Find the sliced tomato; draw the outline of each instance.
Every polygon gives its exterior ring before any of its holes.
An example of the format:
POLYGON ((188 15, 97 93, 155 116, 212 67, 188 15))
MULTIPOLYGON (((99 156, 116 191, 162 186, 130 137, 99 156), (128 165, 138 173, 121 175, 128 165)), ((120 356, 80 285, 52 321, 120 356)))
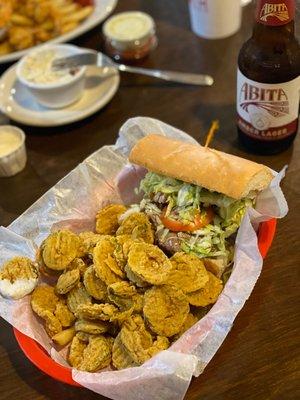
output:
POLYGON ((160 217, 161 221, 165 227, 171 231, 176 232, 191 232, 200 229, 209 224, 213 220, 214 216, 214 212, 212 208, 208 207, 200 213, 198 211, 195 216, 194 221, 187 224, 185 224, 177 220, 172 219, 165 216, 165 209, 160 217))
POLYGON ((94 0, 74 0, 82 6, 90 6, 94 5, 94 0))

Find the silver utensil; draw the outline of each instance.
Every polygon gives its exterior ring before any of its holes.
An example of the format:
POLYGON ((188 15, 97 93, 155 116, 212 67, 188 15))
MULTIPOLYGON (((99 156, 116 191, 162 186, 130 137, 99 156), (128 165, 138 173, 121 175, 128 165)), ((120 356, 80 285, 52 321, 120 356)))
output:
POLYGON ((168 71, 135 67, 117 63, 103 53, 89 50, 71 56, 55 59, 52 64, 52 68, 55 70, 68 69, 86 65, 96 65, 100 67, 116 67, 119 71, 146 75, 172 82, 176 82, 193 85, 211 86, 214 82, 213 78, 208 75, 168 71))

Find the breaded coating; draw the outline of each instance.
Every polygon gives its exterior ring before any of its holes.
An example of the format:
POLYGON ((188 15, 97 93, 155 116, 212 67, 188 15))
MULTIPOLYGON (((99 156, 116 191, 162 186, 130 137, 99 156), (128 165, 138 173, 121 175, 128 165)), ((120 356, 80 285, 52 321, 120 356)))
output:
POLYGON ((174 336, 174 340, 176 340, 189 329, 197 322, 198 322, 198 318, 195 316, 190 312, 187 316, 179 332, 174 336))
POLYGON ((74 315, 63 301, 59 301, 56 305, 56 307, 54 313, 54 314, 64 328, 69 327, 74 324, 75 320, 75 316, 74 315))
POLYGON ((48 311, 53 314, 56 308, 57 303, 61 300, 60 299, 55 293, 55 291, 53 287, 45 285, 40 285, 35 289, 31 296, 31 306, 34 312, 39 316, 43 318, 44 312, 48 311))
POLYGON ((143 310, 144 316, 151 330, 157 334, 162 336, 171 337, 179 332, 189 312, 189 303, 187 298, 181 290, 175 286, 163 285, 162 286, 154 287, 146 291, 144 297, 144 305, 143 310))
POLYGON ((83 353, 85 349, 88 345, 82 341, 75 335, 71 343, 68 354, 67 359, 71 366, 77 369, 79 369, 79 367, 83 359, 83 353))
POLYGON ((111 237, 111 238, 105 237, 95 246, 93 258, 95 271, 97 276, 104 282, 108 285, 122 280, 121 275, 123 276, 124 274, 114 257, 115 244, 116 244, 115 238, 111 237))
POLYGON ((132 236, 132 239, 142 239, 144 242, 152 244, 154 243, 154 234, 152 226, 147 215, 141 212, 137 212, 129 215, 121 224, 116 233, 116 235, 121 235, 128 234, 132 236))
POLYGON ((209 279, 209 276, 204 264, 197 256, 193 254, 189 254, 182 252, 178 252, 173 255, 170 260, 172 265, 172 269, 170 275, 168 279, 168 284, 177 286, 185 293, 193 292, 205 286, 209 279))
POLYGON ((143 296, 137 292, 135 286, 131 284, 127 281, 123 281, 121 282, 117 282, 107 287, 108 296, 109 300, 118 306, 122 310, 127 310, 133 307, 135 312, 141 312, 143 305, 143 296))
POLYGON ((133 238, 132 240, 131 235, 122 235, 116 236, 116 242, 114 252, 114 257, 121 268, 123 271, 127 261, 127 256, 124 251, 125 247, 125 243, 126 243, 128 248, 128 244, 133 243, 133 238))
POLYGON ((128 280, 136 285, 137 287, 142 288, 146 288, 150 286, 150 284, 142 279, 130 269, 129 265, 126 265, 125 268, 126 275, 128 280))
MULTIPOLYGON (((82 341, 86 343, 88 343, 91 337, 95 337, 99 335, 98 334, 94 334, 88 333, 81 331, 77 331, 76 335, 77 335, 78 338, 82 341)), ((90 323, 90 321, 85 321, 85 323, 90 323)), ((92 324, 94 324, 93 322, 92 324)), ((102 331, 101 333, 103 333, 102 331)))
POLYGON ((189 303, 195 306, 199 306, 204 307, 208 305, 216 302, 223 288, 223 284, 221 280, 215 276, 210 272, 208 272, 209 276, 209 279, 206 285, 201 289, 187 294, 188 299, 189 303))
POLYGON ((126 211, 126 207, 124 205, 118 204, 111 204, 113 205, 109 205, 102 209, 97 213, 96 220, 96 232, 100 234, 105 234, 114 235, 117 230, 119 226, 118 217, 126 211))
POLYGON ((115 368, 119 370, 135 366, 139 365, 138 364, 134 362, 134 361, 129 353, 124 346, 122 342, 120 337, 120 333, 119 333, 114 342, 112 352, 112 363, 115 368))
POLYGON ((147 353, 147 349, 153 345, 153 340, 151 335, 146 329, 143 319, 139 315, 133 316, 123 323, 120 333, 120 338, 122 343, 130 355, 134 362, 140 365, 146 361, 150 357, 147 353))
POLYGON ((47 310, 45 310, 43 318, 45 322, 45 329, 47 333, 51 338, 57 334, 62 331, 62 326, 60 322, 57 317, 47 310))
POLYGON ((93 252, 94 248, 101 239, 103 236, 104 235, 93 233, 95 232, 88 231, 84 231, 86 232, 81 232, 79 235, 80 240, 81 238, 84 253, 89 254, 93 254, 93 252))
POLYGON ((80 252, 81 242, 78 236, 70 231, 66 230, 62 230, 50 234, 43 244, 42 258, 47 267, 54 270, 63 270, 78 256, 80 252))
POLYGON ((170 343, 167 337, 161 336, 157 336, 157 338, 153 343, 153 345, 149 348, 147 350, 148 357, 150 358, 152 357, 161 351, 164 350, 168 349, 170 343))
POLYGON ((156 285, 167 283, 172 269, 172 265, 170 261, 166 255, 156 246, 150 244, 144 243, 136 243, 131 246, 128 256, 128 261, 127 268, 131 270, 138 278, 145 282, 156 285))
POLYGON ((76 315, 77 310, 78 306, 79 306, 83 304, 91 304, 91 297, 86 290, 83 284, 81 282, 79 283, 69 292, 68 291, 67 300, 67 304, 69 309, 72 313, 76 315))
POLYGON ((96 335, 101 334, 107 332, 109 328, 109 324, 107 322, 101 321, 93 321, 82 319, 80 319, 76 321, 75 326, 75 330, 79 332, 82 332, 88 334, 96 335))
POLYGON ((73 270, 67 271, 60 275, 57 282, 55 289, 58 294, 62 295, 67 293, 76 286, 80 279, 80 273, 79 269, 75 269, 73 270))
POLYGON ((90 296, 92 296, 94 299, 99 300, 105 301, 107 297, 107 285, 100 279, 96 276, 95 269, 93 265, 92 265, 85 271, 84 276, 83 282, 86 289, 90 296))
POLYGON ((53 342, 58 345, 63 347, 70 343, 75 335, 76 332, 74 327, 72 327, 67 329, 66 329, 58 333, 52 337, 53 342))
POLYGON ((90 338, 89 342, 87 346, 83 352, 83 359, 79 366, 79 369, 85 371, 90 372, 94 372, 98 370, 106 367, 110 364, 111 360, 112 350, 112 344, 111 340, 103 336, 97 336, 99 337, 90 338))
POLYGON ((119 311, 113 314, 111 318, 110 317, 110 322, 112 322, 116 323, 120 326, 122 326, 122 324, 130 318, 134 311, 134 310, 133 306, 132 308, 124 310, 125 311, 119 311))
POLYGON ((108 321, 118 312, 118 310, 114 305, 106 303, 102 303, 104 304, 82 304, 77 307, 76 315, 78 318, 85 319, 97 320, 108 321))
POLYGON ((83 276, 88 267, 88 265, 80 258, 77 257, 67 266, 66 271, 78 270, 80 273, 80 277, 84 277, 83 276))

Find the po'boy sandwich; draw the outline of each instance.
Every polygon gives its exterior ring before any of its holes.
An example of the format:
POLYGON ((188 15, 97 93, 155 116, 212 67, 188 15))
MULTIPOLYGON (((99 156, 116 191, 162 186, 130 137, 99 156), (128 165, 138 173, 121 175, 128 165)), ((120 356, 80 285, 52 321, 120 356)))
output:
POLYGON ((209 148, 174 140, 160 135, 148 135, 139 141, 132 150, 129 157, 131 163, 145 167, 148 171, 140 184, 139 191, 143 194, 143 198, 138 208, 147 214, 155 226, 157 244, 168 253, 172 254, 178 251, 193 253, 207 261, 219 276, 233 259, 233 247, 235 235, 247 208, 255 205, 257 194, 269 185, 273 177, 272 173, 266 166, 209 148))

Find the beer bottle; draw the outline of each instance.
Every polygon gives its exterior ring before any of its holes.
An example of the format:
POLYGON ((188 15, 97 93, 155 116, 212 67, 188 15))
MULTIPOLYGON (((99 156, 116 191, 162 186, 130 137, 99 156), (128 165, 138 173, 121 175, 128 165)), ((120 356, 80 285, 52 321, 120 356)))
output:
POLYGON ((256 20, 251 38, 245 42, 240 51, 238 59, 237 95, 238 131, 239 140, 249 151, 261 154, 273 154, 281 152, 291 145, 297 133, 299 113, 300 77, 300 47, 294 33, 295 1, 289 0, 257 0, 256 9, 256 20))

